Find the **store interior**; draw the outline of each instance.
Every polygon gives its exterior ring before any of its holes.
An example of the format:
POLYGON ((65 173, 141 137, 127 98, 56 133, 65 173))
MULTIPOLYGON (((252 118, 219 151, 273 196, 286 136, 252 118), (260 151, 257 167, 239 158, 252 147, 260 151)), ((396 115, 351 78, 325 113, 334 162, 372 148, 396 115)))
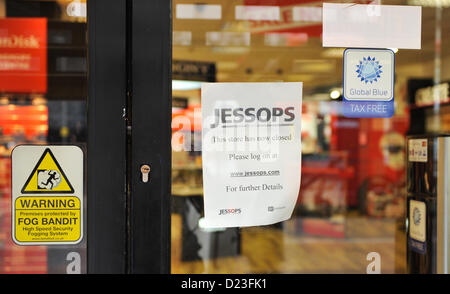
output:
MULTIPOLYGON (((420 50, 392 49, 395 53, 395 115, 391 118, 345 118, 342 113, 342 77, 344 48, 326 48, 322 46, 322 1, 306 0, 173 0, 172 103, 172 189, 171 195, 172 215, 171 273, 366 273, 368 252, 377 252, 381 255, 382 273, 405 273, 406 263, 405 207, 406 139, 407 135, 450 132, 450 10, 449 6, 437 7, 435 1, 409 0, 383 0, 376 3, 386 5, 422 5, 422 46, 420 50), (302 179, 296 207, 289 221, 267 226, 239 228, 208 229, 202 226, 203 208, 201 141, 201 85, 206 82, 303 82, 302 137, 302 179)), ((10 206, 11 189, 10 160, 11 150, 19 143, 86 143, 87 55, 86 1, 58 0, 0 0, 0 273, 56 273, 65 272, 57 249, 43 246, 17 246, 11 241, 10 206), (36 48, 7 48, 3 33, 13 26, 12 19, 22 20, 30 32, 45 34, 45 42, 36 48)), ((84 257, 87 244, 83 242, 78 249, 84 257)), ((326 1, 338 3, 354 3, 354 1, 326 1)), ((370 1, 357 1, 364 5, 370 1)))
MULTIPOLYGON (((13 243, 11 236, 11 152, 17 144, 86 144, 87 125, 86 120, 87 78, 87 50, 86 1, 81 1, 29 1, 1 0, 0 5, 0 274, 29 274, 66 273, 65 257, 61 255, 66 246, 18 246, 13 243)), ((84 241, 71 250, 79 253, 85 262, 86 250, 86 242, 84 241)))
MULTIPOLYGON (((173 96, 172 149, 172 273, 366 273, 368 252, 378 252, 382 258, 382 273, 406 273, 405 199, 406 187, 406 135, 450 132, 449 98, 450 28, 448 7, 439 10, 433 5, 408 1, 381 1, 386 5, 422 5, 422 47, 419 51, 391 48, 395 53, 395 115, 391 118, 345 118, 342 112, 342 73, 344 48, 322 48, 322 1, 280 0, 196 1, 178 0, 173 2, 173 96), (201 150, 201 82, 294 82, 303 81, 302 138, 302 172, 301 185, 295 210, 290 220, 269 226, 213 230, 202 227, 203 209, 201 150)), ((339 3, 347 1, 328 1, 339 3)))

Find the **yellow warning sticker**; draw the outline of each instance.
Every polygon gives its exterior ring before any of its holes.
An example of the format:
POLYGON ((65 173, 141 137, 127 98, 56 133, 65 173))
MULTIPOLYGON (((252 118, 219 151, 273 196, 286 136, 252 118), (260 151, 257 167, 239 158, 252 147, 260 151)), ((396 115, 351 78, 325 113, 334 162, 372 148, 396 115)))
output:
POLYGON ((53 193, 74 193, 74 190, 60 165, 49 148, 46 148, 27 180, 21 191, 24 194, 37 194, 42 193, 46 194, 53 193))
POLYGON ((11 237, 16 244, 25 246, 44 245, 59 245, 78 244, 83 240, 84 230, 84 207, 83 203, 84 193, 84 154, 81 148, 71 145, 26 145, 16 145, 11 154, 11 237))
POLYGON ((78 241, 81 237, 81 206, 79 198, 74 196, 23 196, 17 198, 15 202, 15 239, 20 242, 73 242, 78 241))

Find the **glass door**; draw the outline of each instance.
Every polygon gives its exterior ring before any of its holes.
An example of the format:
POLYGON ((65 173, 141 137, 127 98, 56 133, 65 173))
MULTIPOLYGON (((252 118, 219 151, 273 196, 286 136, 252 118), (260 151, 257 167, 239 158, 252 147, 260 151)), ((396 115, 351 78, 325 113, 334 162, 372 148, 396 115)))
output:
POLYGON ((87 40, 86 5, 85 1, 74 3, 67 1, 1 1, 0 5, 1 17, 0 21, 1 41, 0 50, 1 128, 1 198, 0 203, 1 209, 0 273, 5 274, 28 273, 51 273, 86 272, 86 240, 75 246, 20 246, 15 244, 11 237, 11 151, 19 144, 76 144, 84 148, 87 140, 86 104, 87 98, 87 40))
MULTIPOLYGON (((406 135, 449 131, 448 116, 448 91, 450 51, 448 8, 422 1, 379 1, 374 4, 422 6, 422 42, 420 51, 391 48, 395 54, 395 114, 390 118, 348 118, 343 115, 343 54, 345 48, 322 47, 322 1, 282 0, 261 0, 205 1, 173 0, 172 111, 172 150, 171 273, 366 273, 372 270, 373 260, 381 261, 380 273, 406 273, 406 135), (204 226, 202 162, 201 112, 202 102, 201 86, 202 82, 303 82, 303 104, 301 124, 302 151, 301 185, 293 214, 289 220, 266 226, 209 229, 204 226), (431 91, 442 93, 437 99, 431 91)), ((352 4, 356 1, 338 1, 352 4)), ((359 1, 360 5, 371 1, 359 1)))
POLYGON ((0 2, 0 224, 0 273, 364 273, 378 270, 382 273, 406 273, 407 238, 406 215, 406 151, 407 135, 449 132, 448 90, 450 54, 448 8, 418 1, 383 1, 383 5, 422 5, 422 42, 420 50, 391 49, 395 54, 395 114, 390 118, 348 118, 343 115, 343 48, 322 47, 322 1, 280 0, 207 0, 203 1, 181 0, 59 1, 5 0, 0 2), (303 105, 301 113, 301 182, 292 218, 271 225, 212 229, 205 226, 203 180, 201 107, 202 101, 201 83, 303 82, 303 105), (81 146, 84 156, 84 239, 77 245, 16 245, 11 238, 11 150, 20 144, 81 146))
MULTIPOLYGON (((61 0, 55 1, 23 0, 2 0, 0 4, 0 274, 26 274, 108 272, 126 272, 125 229, 125 152, 126 146, 124 112, 126 90, 125 51, 126 46, 125 33, 125 1, 116 1, 113 6, 109 1, 61 0), (78 191, 84 217, 76 220, 83 223, 83 237, 77 244, 69 245, 48 244, 18 245, 13 242, 12 221, 13 206, 11 191, 11 153, 14 148, 24 144, 55 146, 65 145, 78 146, 83 152, 79 165, 84 167, 81 172, 85 191, 78 191), (114 36, 109 32, 114 28, 114 36), (94 183, 87 187, 87 182, 94 183)), ((37 224, 38 218, 28 224, 27 230, 35 235, 48 234, 52 227, 37 224)), ((58 183, 48 179, 53 184, 42 189, 48 190, 58 183)), ((31 193, 29 199, 36 200, 39 195, 31 193)), ((15 166, 16 170, 26 166, 15 166)))

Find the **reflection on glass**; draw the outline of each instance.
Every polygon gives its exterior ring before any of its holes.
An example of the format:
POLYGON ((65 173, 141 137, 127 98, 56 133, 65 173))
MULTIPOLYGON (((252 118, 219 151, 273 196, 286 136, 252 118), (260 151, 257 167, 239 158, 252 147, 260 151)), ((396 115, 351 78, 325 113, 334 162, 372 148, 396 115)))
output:
POLYGON ((275 6, 235 6, 235 16, 236 20, 244 20, 277 21, 280 19, 280 8, 275 6))
POLYGON ((209 46, 250 46, 250 33, 230 32, 206 32, 206 45, 209 46))
MULTIPOLYGON (((406 169, 406 135, 450 131, 448 97, 449 71, 444 70, 450 61, 449 40, 444 38, 450 34, 446 25, 450 11, 444 8, 442 13, 441 84, 434 85, 433 51, 435 38, 422 36, 422 50, 399 50, 396 55, 395 115, 391 118, 345 118, 342 113, 342 56, 345 48, 322 48, 322 2, 307 6, 301 1, 270 1, 280 9, 280 20, 265 20, 235 17, 238 10, 249 11, 246 7, 265 6, 269 2, 261 0, 220 1, 222 12, 221 20, 201 23, 174 19, 174 30, 192 32, 192 43, 188 48, 174 44, 172 61, 205 63, 215 67, 215 75, 179 75, 173 79, 209 82, 303 82, 304 89, 302 119, 302 180, 295 210, 290 220, 270 226, 208 230, 202 226, 203 211, 203 189, 201 150, 200 89, 174 90, 173 97, 178 101, 173 114, 173 133, 172 182, 172 273, 365 273, 370 262, 367 258, 376 254, 381 258, 381 273, 404 273, 406 268, 406 235, 405 231, 406 169), (229 33, 248 34, 250 41, 247 47, 238 47, 230 41, 207 47, 206 32, 213 32, 221 37, 229 33), (433 111, 435 93, 439 93, 440 112, 433 111)), ((422 31, 432 35, 435 29, 435 9, 422 6, 422 31)), ((397 4, 387 0, 386 5, 397 4)), ((185 1, 177 0, 174 5, 185 1)))
POLYGON ((217 19, 221 19, 222 9, 221 5, 216 5, 194 4, 176 4, 175 8, 176 12, 176 19, 207 19, 212 20, 217 19))
POLYGON ((20 144, 86 143, 86 130, 85 103, 87 94, 86 27, 85 1, 20 1, 6 0, 0 2, 0 273, 53 273, 86 272, 85 241, 76 246, 20 246, 13 244, 11 236, 11 164, 10 155, 13 148, 20 144), (69 262, 73 261, 73 257, 79 261, 77 267, 67 268, 69 262))

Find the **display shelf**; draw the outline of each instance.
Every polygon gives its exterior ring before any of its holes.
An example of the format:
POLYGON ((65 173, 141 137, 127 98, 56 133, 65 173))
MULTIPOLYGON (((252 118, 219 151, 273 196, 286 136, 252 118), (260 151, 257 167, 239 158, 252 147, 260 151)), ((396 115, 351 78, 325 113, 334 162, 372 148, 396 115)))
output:
POLYGON ((341 178, 350 178, 354 177, 354 168, 350 167, 345 168, 343 169, 339 168, 327 167, 312 167, 306 166, 308 167, 302 167, 302 174, 306 174, 313 175, 315 174, 320 175, 337 176, 341 178))
POLYGON ((192 164, 188 164, 186 165, 174 165, 172 166, 172 170, 201 170, 202 168, 202 166, 200 166, 192 164))
POLYGON ((411 110, 418 109, 424 109, 434 107, 436 105, 438 105, 440 108, 441 106, 445 107, 450 105, 450 97, 446 100, 448 101, 445 101, 437 103, 432 103, 421 105, 413 104, 410 106, 411 110))
POLYGON ((184 185, 180 185, 174 184, 176 185, 172 185, 172 195, 175 196, 184 196, 182 197, 191 196, 202 196, 203 194, 203 187, 191 187, 184 185))

